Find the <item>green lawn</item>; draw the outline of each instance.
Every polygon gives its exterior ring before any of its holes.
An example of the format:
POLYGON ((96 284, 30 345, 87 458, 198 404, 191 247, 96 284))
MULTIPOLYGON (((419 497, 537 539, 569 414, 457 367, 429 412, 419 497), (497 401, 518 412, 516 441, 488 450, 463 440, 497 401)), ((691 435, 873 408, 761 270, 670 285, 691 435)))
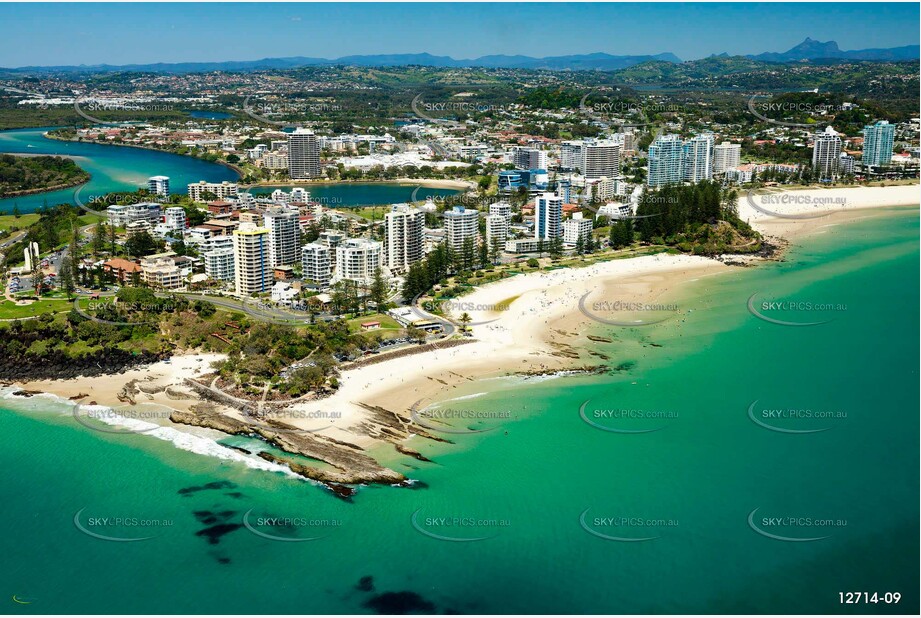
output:
POLYGON ((47 313, 64 313, 69 312, 73 305, 72 302, 65 299, 45 299, 34 302, 28 305, 17 305, 5 299, 0 302, 0 319, 17 319, 36 316, 47 313))
POLYGON ((381 221, 386 213, 392 209, 388 206, 371 206, 373 207, 356 208, 358 209, 350 208, 346 210, 351 213, 368 220, 381 221))
POLYGON ((34 213, 29 214, 23 214, 18 217, 11 215, 0 215, 0 231, 9 229, 15 227, 23 229, 35 223, 39 220, 39 215, 34 213))
POLYGON ((402 328, 393 318, 388 315, 379 313, 367 316, 363 316, 358 318, 354 318, 347 321, 350 329, 354 332, 376 332, 376 330, 366 331, 361 331, 361 324, 363 323, 376 321, 380 322, 380 329, 400 329, 402 328))

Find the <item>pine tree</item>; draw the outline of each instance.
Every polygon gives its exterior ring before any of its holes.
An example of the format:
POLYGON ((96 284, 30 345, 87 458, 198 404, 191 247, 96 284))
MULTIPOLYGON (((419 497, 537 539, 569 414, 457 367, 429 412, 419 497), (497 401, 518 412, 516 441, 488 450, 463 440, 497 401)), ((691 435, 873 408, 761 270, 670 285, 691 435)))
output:
POLYGON ((556 259, 560 258, 563 253, 563 242, 562 237, 557 236, 552 239, 550 243, 550 248, 549 250, 551 258, 556 259))
POLYGON ((58 277, 61 289, 63 289, 66 294, 68 299, 72 298, 73 293, 75 289, 74 279, 72 273, 70 263, 66 261, 62 264, 58 277))
POLYGON ((386 301, 389 288, 383 276, 382 270, 379 266, 375 271, 373 281, 370 290, 370 300, 375 303, 377 310, 381 311, 386 301))
POLYGON ((97 257, 105 249, 106 239, 106 230, 104 225, 100 222, 94 227, 94 231, 92 245, 92 252, 94 257, 97 257))

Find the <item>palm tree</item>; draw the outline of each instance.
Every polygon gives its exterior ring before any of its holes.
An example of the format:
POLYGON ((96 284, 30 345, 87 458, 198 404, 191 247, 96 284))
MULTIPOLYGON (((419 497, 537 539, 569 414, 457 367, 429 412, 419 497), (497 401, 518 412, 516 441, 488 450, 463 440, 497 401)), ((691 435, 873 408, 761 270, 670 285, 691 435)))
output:
POLYGON ((469 324, 472 320, 471 316, 467 312, 463 312, 459 319, 462 325, 462 331, 466 332, 468 329, 467 324, 469 324))

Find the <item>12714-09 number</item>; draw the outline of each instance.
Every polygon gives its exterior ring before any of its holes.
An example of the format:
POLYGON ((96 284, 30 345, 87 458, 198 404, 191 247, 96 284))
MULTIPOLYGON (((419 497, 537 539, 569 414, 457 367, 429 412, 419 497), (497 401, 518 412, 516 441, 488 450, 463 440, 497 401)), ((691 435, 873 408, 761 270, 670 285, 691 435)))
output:
POLYGON ((901 593, 897 592, 876 593, 862 592, 839 592, 839 602, 842 604, 875 604, 879 603, 890 604, 898 604, 901 598, 901 593))

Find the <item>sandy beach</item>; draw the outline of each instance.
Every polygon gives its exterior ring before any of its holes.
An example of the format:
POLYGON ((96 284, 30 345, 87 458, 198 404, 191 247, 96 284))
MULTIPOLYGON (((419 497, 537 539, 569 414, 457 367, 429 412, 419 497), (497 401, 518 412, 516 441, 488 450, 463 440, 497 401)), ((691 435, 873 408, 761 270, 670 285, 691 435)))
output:
MULTIPOLYGON (((454 317, 465 311, 472 317, 472 341, 468 344, 414 354, 408 359, 389 360, 342 372, 338 392, 320 401, 295 404, 288 409, 298 412, 284 421, 334 440, 342 440, 368 448, 378 440, 357 428, 369 419, 368 407, 379 407, 406 417, 414 406, 418 408, 454 397, 454 391, 479 379, 518 374, 550 373, 599 365, 599 361, 585 353, 592 320, 579 302, 585 295, 590 309, 600 300, 646 305, 665 304, 679 298, 689 281, 730 272, 738 268, 705 257, 661 254, 598 263, 590 266, 524 274, 483 286, 457 300, 454 317)), ((768 192, 771 197, 740 195, 739 214, 765 235, 793 241, 802 235, 867 214, 867 209, 919 204, 919 185, 886 187, 861 187, 768 192)), ((140 392, 135 400, 162 404, 184 412, 200 400, 182 387, 183 380, 210 373, 210 364, 219 357, 213 354, 188 354, 115 376, 56 381, 34 381, 21 384, 23 389, 52 393, 68 399, 80 396, 103 405, 122 405, 119 396, 125 384, 134 381, 140 392)), ((644 319, 652 315, 618 311, 604 315, 621 320, 644 319)))
POLYGON ((789 240, 831 223, 840 223, 864 214, 869 209, 903 206, 918 206, 921 201, 921 184, 881 187, 841 187, 792 190, 765 189, 755 193, 742 192, 739 197, 738 209, 740 217, 764 235, 784 238, 789 240))

